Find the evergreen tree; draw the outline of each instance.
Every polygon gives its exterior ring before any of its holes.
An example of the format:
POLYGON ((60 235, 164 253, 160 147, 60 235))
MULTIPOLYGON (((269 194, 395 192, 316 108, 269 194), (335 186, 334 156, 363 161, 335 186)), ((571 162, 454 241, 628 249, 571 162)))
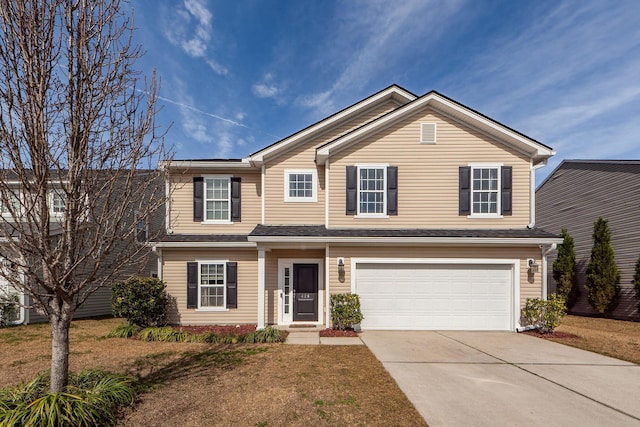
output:
POLYGON ((569 306, 573 305, 574 295, 574 286, 576 275, 576 268, 575 257, 574 240, 565 227, 561 229, 561 236, 564 238, 563 243, 558 246, 558 255, 553 264, 553 277, 556 283, 556 293, 564 298, 569 306))
POLYGON ((587 277, 588 299, 591 306, 600 313, 610 312, 616 305, 620 289, 620 273, 615 262, 615 255, 614 250, 611 244, 611 233, 608 225, 608 221, 601 217, 594 223, 593 244, 590 260, 587 269, 587 277))
MULTIPOLYGON (((635 272, 633 281, 636 294, 636 298, 640 300, 640 257, 639 257, 637 262, 636 263, 635 268, 635 272)), ((638 303, 638 308, 640 311, 640 301, 638 303)))

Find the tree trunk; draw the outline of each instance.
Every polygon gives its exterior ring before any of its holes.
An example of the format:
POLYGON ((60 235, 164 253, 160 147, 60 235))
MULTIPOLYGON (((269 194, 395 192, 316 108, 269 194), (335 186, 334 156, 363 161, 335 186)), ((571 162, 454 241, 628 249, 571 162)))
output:
POLYGON ((70 322, 71 318, 64 313, 64 307, 63 312, 50 317, 50 321, 52 332, 52 347, 51 374, 50 391, 53 393, 63 391, 68 383, 69 359, 69 336, 70 322))

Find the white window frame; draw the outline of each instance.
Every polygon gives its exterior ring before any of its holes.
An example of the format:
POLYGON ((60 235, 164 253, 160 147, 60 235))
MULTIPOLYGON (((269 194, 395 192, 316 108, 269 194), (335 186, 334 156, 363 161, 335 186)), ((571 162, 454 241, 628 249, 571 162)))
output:
POLYGON ((503 218, 501 207, 502 190, 501 175, 501 169, 504 164, 488 163, 477 163, 468 165, 471 167, 470 174, 470 206, 471 214, 467 217, 472 218, 503 218), (474 190, 474 171, 480 169, 497 169, 497 187, 496 191, 497 195, 496 206, 496 213, 478 213, 474 212, 474 193, 480 193, 487 192, 487 190, 474 190))
POLYGON ((49 199, 49 212, 51 217, 60 218, 64 216, 66 209, 67 201, 66 194, 63 189, 57 188, 53 188, 55 189, 50 190, 48 195, 49 199), (63 201, 64 205, 63 206, 62 212, 56 211, 56 204, 55 206, 56 197, 63 201))
MULTIPOLYGON (((14 193, 6 193, 10 200, 15 196, 15 201, 16 205, 14 210, 20 215, 22 210, 21 203, 21 192, 17 191, 14 193)), ((0 215, 7 219, 14 219, 11 213, 5 205, 0 200, 0 215)))
POLYGON ((314 169, 288 169, 284 171, 284 202, 317 202, 317 171, 314 169), (309 197, 301 197, 291 196, 289 191, 290 181, 290 175, 303 174, 307 175, 310 174, 312 178, 312 195, 309 197))
POLYGON ((420 123, 420 143, 423 144, 436 144, 437 142, 437 123, 433 122, 424 122, 420 123), (433 125, 433 140, 431 140, 425 139, 424 134, 424 125, 433 125))
POLYGON ((197 311, 228 311, 227 305, 227 266, 228 260, 197 260, 198 268, 198 286, 197 299, 197 311), (202 265, 222 265, 223 277, 223 284, 221 285, 202 285, 202 265), (223 306, 202 306, 202 287, 218 287, 222 286, 223 290, 223 306))
MULTIPOLYGON (((231 175, 203 175, 203 219, 202 223, 207 224, 231 224, 231 207, 232 203, 231 198, 231 175), (228 208, 227 217, 226 219, 207 219, 207 201, 210 199, 207 199, 207 188, 208 186, 207 181, 214 179, 223 179, 227 181, 227 199, 226 199, 228 208)), ((211 201, 222 201, 222 199, 211 199, 211 201)))
POLYGON ((388 218, 387 209, 387 202, 388 198, 387 189, 387 170, 389 166, 388 164, 356 164, 357 197, 357 213, 356 217, 365 218, 388 218), (361 169, 382 169, 383 173, 383 188, 382 190, 383 196, 382 213, 373 213, 361 212, 361 204, 360 200, 361 188, 360 173, 361 169))

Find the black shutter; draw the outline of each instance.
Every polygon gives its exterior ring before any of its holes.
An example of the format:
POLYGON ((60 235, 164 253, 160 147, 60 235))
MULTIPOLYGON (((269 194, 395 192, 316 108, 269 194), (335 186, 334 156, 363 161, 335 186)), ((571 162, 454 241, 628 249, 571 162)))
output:
POLYGON ((501 211, 502 215, 512 215, 512 166, 503 166, 501 169, 501 211))
POLYGON ((193 177, 193 222, 199 222, 203 221, 203 214, 204 208, 203 201, 204 179, 203 177, 193 177))
POLYGON ((198 286, 198 262, 187 262, 187 308, 197 308, 198 286))
POLYGON ((394 166, 388 166, 387 169, 387 215, 397 215, 398 213, 397 201, 398 191, 397 179, 398 167, 394 166))
POLYGON ((239 222, 241 221, 241 177, 231 177, 231 220, 239 222))
POLYGON ((227 297, 226 308, 237 308, 237 262, 227 262, 226 267, 227 271, 226 284, 227 297))
POLYGON ((459 167, 459 215, 471 215, 470 202, 470 198, 471 190, 470 192, 471 174, 471 167, 459 167))
POLYGON ((354 166, 346 166, 346 215, 356 215, 357 211, 357 168, 354 166))

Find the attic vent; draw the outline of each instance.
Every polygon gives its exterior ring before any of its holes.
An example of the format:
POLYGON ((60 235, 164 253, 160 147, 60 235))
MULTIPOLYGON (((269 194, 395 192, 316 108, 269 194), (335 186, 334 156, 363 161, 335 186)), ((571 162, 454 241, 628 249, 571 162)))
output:
POLYGON ((423 143, 436 144, 436 123, 421 123, 421 137, 420 142, 423 143))

